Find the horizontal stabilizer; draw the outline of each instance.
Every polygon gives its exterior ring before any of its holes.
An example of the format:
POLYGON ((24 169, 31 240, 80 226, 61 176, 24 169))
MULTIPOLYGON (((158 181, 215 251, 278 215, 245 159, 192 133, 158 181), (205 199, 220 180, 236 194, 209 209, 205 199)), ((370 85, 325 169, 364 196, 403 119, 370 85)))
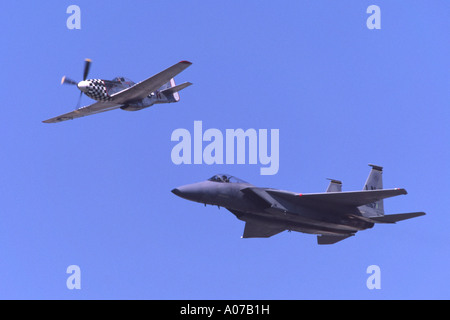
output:
POLYGON ((161 93, 166 94, 164 95, 169 95, 182 90, 186 88, 191 85, 193 84, 189 82, 185 82, 185 83, 172 87, 166 89, 161 91, 161 93))
POLYGON ((337 236, 327 235, 323 235, 317 236, 317 241, 319 245, 333 244, 343 240, 349 237, 354 236, 354 234, 350 234, 346 235, 337 236))
POLYGON ((244 232, 242 238, 267 238, 277 234, 285 230, 285 228, 277 226, 273 226, 269 224, 264 223, 250 222, 246 222, 244 232))
POLYGON ((379 217, 375 217, 369 218, 372 220, 377 223, 396 223, 396 222, 421 216, 425 215, 425 212, 411 212, 413 213, 394 214, 381 216, 379 217))

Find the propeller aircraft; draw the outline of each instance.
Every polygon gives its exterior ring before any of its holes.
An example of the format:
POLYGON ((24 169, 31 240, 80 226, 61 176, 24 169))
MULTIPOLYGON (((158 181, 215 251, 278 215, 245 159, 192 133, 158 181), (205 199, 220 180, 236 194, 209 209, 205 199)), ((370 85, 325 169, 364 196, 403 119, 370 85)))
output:
POLYGON ((186 61, 182 61, 141 82, 136 83, 124 77, 117 77, 112 80, 94 79, 87 79, 92 61, 86 58, 82 81, 77 82, 65 76, 61 79, 61 84, 74 85, 80 90, 80 94, 76 110, 42 121, 45 123, 56 123, 120 108, 127 111, 137 111, 152 106, 153 104, 179 102, 180 98, 178 92, 193 84, 188 81, 177 86, 173 78, 193 63, 186 61), (83 93, 87 96, 97 101, 90 105, 79 108, 81 98, 83 93))

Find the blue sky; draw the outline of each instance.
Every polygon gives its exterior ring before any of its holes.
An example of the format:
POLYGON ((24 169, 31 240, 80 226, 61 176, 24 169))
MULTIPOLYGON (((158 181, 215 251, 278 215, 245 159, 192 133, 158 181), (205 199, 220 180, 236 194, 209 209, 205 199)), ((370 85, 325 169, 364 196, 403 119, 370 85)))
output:
MULTIPOLYGON (((4 3, 0 15, 2 34, 2 120, 1 131, 2 203, 0 230, 0 299, 449 299, 450 276, 448 192, 449 168, 449 56, 450 4, 446 1, 409 1, 405 3, 386 1, 235 1, 196 1, 70 1, 4 3), (317 246, 315 236, 292 232, 265 239, 240 239, 245 225, 226 210, 186 201, 169 192, 176 186, 203 180, 221 171, 258 185, 305 193, 325 191, 328 177, 343 180, 343 190, 361 190, 369 171, 368 162, 383 166, 385 188, 404 187, 409 195, 385 200, 386 213, 425 211, 427 216, 389 225, 380 225, 332 246, 317 246), (121 74, 138 82, 179 61, 189 60, 194 64, 176 78, 177 82, 191 81, 195 85, 181 92, 181 102, 133 112, 118 110, 58 124, 44 124, 40 121, 74 109, 79 93, 74 87, 59 85, 62 74, 80 80, 85 57, 93 60, 89 77, 110 79, 121 74), (179 127, 192 131, 195 120, 201 120, 205 129, 280 129, 280 168, 276 175, 260 176, 260 165, 174 165, 171 159, 171 133, 179 127), (81 290, 70 290, 66 286, 66 267, 77 264, 81 270, 81 290), (66 7, 76 3, 81 9, 81 30, 68 30, 66 7), (373 3, 381 8, 381 30, 368 30, 366 8, 373 3), (381 290, 368 290, 366 267, 377 264, 381 271, 381 290)), ((83 96, 84 106, 92 101, 83 96)))

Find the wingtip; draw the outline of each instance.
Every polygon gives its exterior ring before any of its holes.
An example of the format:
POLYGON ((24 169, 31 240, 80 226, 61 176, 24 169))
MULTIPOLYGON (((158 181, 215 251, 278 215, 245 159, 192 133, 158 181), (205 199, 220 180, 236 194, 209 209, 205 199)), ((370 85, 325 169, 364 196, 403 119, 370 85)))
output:
POLYGON ((406 189, 402 188, 394 188, 394 190, 399 190, 400 192, 400 194, 406 195, 407 193, 406 189))
POLYGON ((186 60, 182 60, 182 61, 179 62, 181 63, 190 65, 193 63, 191 62, 186 60))

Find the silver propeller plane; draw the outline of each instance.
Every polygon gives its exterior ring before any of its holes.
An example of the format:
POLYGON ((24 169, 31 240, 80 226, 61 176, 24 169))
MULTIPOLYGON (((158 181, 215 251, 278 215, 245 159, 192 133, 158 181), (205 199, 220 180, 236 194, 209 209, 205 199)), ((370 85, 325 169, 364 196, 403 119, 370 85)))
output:
POLYGON ((342 181, 332 179, 325 193, 298 193, 268 188, 256 187, 246 182, 229 175, 222 174, 216 175, 206 181, 182 186, 172 190, 173 193, 185 199, 201 203, 225 207, 239 219, 246 222, 242 238, 266 238, 287 230, 319 235, 317 237, 318 244, 333 244, 354 235, 359 231, 371 228, 377 223, 391 224, 404 220, 424 215, 424 212, 417 212, 385 215, 383 199, 407 194, 406 190, 398 188, 390 189, 383 189, 382 178, 382 167, 370 164, 372 168, 362 191, 342 192, 342 181))
POLYGON ((54 123, 86 116, 120 108, 127 111, 137 111, 151 106, 158 103, 165 103, 178 102, 180 99, 178 92, 192 84, 189 81, 179 85, 175 85, 174 77, 192 64, 187 61, 182 61, 147 79, 141 82, 137 83, 123 77, 117 77, 112 80, 92 79, 87 79, 91 63, 91 59, 86 59, 82 82, 77 82, 64 76, 61 82, 63 84, 76 85, 80 92, 77 109, 42 122, 47 123, 54 123), (97 101, 90 105, 79 108, 80 100, 83 93, 87 96, 97 101))

